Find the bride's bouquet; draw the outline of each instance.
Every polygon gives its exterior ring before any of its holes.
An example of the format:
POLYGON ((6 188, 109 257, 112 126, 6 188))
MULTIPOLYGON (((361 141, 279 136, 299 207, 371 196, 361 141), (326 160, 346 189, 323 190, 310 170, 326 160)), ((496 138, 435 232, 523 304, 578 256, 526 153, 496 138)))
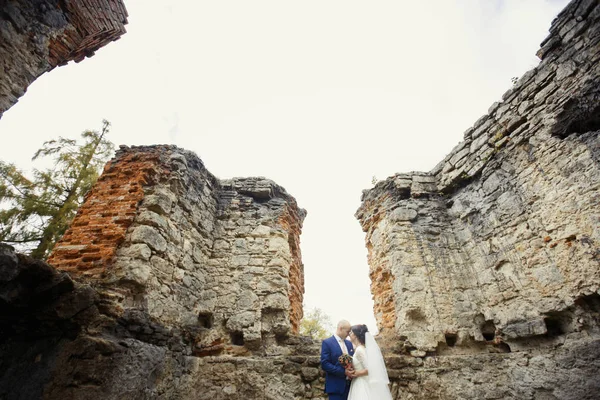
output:
POLYGON ((351 356, 348 354, 342 354, 338 359, 339 363, 346 369, 350 368, 352 365, 352 356, 351 356))

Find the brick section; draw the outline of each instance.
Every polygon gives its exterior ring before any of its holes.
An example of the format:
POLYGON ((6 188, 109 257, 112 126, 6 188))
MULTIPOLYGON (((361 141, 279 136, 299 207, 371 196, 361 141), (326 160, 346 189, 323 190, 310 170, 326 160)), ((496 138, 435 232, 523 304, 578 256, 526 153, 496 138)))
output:
POLYGON ((48 259, 48 263, 61 270, 94 278, 100 278, 111 265, 111 261, 118 247, 124 241, 126 230, 134 220, 138 206, 144 196, 143 186, 154 182, 159 173, 158 166, 160 148, 158 147, 153 151, 140 153, 123 151, 121 150, 113 160, 107 164, 103 173, 89 195, 69 228, 48 259))
MULTIPOLYGON (((383 332, 384 330, 387 332, 393 330, 396 319, 394 297, 395 297, 392 284, 394 280, 388 267, 385 265, 372 268, 369 274, 371 282, 371 290, 374 300, 374 313, 377 317, 378 325, 378 329, 383 332)), ((369 258, 370 265, 375 265, 375 260, 369 258)))
MULTIPOLYGON (((393 331, 396 320, 395 304, 394 299, 395 295, 393 290, 394 278, 388 259, 382 255, 380 249, 374 249, 369 237, 365 240, 368 251, 369 276, 370 280, 370 289, 374 300, 373 309, 379 331, 386 334, 393 331)), ((370 232, 375 229, 381 221, 384 213, 378 212, 373 212, 363 223, 363 228, 366 232, 370 232)), ((376 204, 365 200, 363 207, 378 209, 378 203, 376 204)))
POLYGON ((304 272, 300 248, 300 238, 302 223, 304 217, 298 215, 296 203, 291 206, 286 207, 286 211, 279 220, 281 227, 288 232, 289 236, 288 240, 292 257, 292 261, 290 265, 289 278, 290 292, 289 290, 290 310, 290 321, 293 333, 298 335, 300 323, 303 317, 304 272))
POLYGON ((96 50, 117 39, 126 32, 124 25, 127 21, 127 12, 121 0, 88 0, 84 1, 75 1, 65 2, 69 20, 73 27, 64 30, 63 34, 51 39, 49 49, 49 61, 52 66, 62 65, 72 60, 79 63, 87 56, 93 55, 96 50))
POLYGON ((70 0, 66 1, 52 0, 13 0, 0 3, 0 69, 3 73, 0 77, 0 116, 18 101, 30 84, 42 74, 51 70, 57 66, 64 65, 73 60, 77 63, 87 57, 92 56, 96 50, 117 39, 126 32, 124 27, 127 23, 127 13, 122 0, 70 0))

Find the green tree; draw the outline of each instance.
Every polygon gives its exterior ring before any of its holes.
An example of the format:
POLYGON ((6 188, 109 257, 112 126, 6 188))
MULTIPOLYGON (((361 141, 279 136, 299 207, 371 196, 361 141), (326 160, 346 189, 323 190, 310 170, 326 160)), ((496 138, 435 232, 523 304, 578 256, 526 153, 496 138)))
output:
POLYGON ((45 259, 72 221, 86 194, 97 180, 105 163, 114 154, 114 145, 105 138, 109 131, 110 123, 103 119, 101 132, 86 130, 81 134, 83 144, 73 139, 61 138, 45 142, 32 158, 34 161, 48 156, 53 162, 53 166, 44 170, 33 169, 33 179, 28 178, 14 165, 0 161, 0 241, 12 244, 24 251, 31 250, 31 257, 45 259))
POLYGON ((318 339, 320 340, 330 336, 332 328, 331 327, 331 318, 320 309, 315 307, 309 311, 304 311, 304 317, 301 322, 300 327, 300 335, 311 337, 313 339, 318 339))

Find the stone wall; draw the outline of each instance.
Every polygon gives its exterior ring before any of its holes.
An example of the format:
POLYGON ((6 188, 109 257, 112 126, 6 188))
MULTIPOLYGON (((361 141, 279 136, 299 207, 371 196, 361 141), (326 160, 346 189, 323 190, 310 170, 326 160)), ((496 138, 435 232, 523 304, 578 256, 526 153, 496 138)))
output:
POLYGON ((219 180, 209 173, 196 155, 173 146, 123 147, 108 164, 72 224, 49 258, 49 263, 82 281, 110 288, 126 308, 143 309, 153 320, 169 326, 192 326, 197 330, 196 349, 199 353, 221 354, 232 345, 244 345, 245 349, 277 351, 278 342, 290 334, 297 333, 302 314, 303 284, 303 269, 299 247, 299 238, 305 213, 283 188, 264 178, 238 178, 230 180, 219 180))
POLYGON ((57 66, 65 64, 72 60, 78 62, 94 54, 96 50, 110 42, 118 39, 125 31, 124 26, 127 22, 127 12, 121 0, 7 0, 0 3, 0 72, 0 119, 5 111, 18 101, 31 83, 41 75, 57 66))
POLYGON ((302 399, 322 399, 323 381, 319 369, 318 343, 291 335, 281 338, 281 351, 277 353, 262 351, 251 352, 243 346, 231 345, 219 355, 202 354, 197 348, 198 323, 182 327, 159 320, 142 307, 127 307, 112 287, 72 280, 67 273, 58 271, 48 264, 14 253, 12 247, 0 245, 0 398, 13 400, 52 399, 181 399, 185 400, 302 399))
POLYGON ((574 399, 597 398, 600 345, 600 93, 600 5, 598 1, 573 1, 557 16, 538 54, 542 63, 519 79, 464 136, 464 140, 430 173, 395 174, 364 193, 361 206, 356 215, 365 232, 378 328, 399 351, 424 359, 425 369, 415 369, 413 390, 407 382, 400 398, 465 398, 574 399), (575 362, 575 354, 587 354, 587 361, 575 362), (565 388, 574 383, 581 390, 568 392, 565 388))
POLYGON ((319 366, 319 343, 297 336, 302 310, 304 287, 299 238, 305 213, 282 187, 264 178, 238 178, 221 181, 209 173, 197 155, 174 146, 121 147, 107 166, 49 259, 53 266, 16 254, 8 245, 0 248, 0 398, 23 399, 167 398, 180 399, 322 399, 323 379, 319 366))

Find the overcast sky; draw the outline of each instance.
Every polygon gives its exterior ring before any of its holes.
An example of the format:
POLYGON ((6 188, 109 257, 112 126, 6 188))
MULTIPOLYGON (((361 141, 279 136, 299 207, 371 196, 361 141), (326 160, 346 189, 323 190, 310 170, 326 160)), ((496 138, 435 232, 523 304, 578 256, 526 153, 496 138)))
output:
POLYGON ((265 176, 286 188, 308 212, 301 238, 306 283, 305 306, 320 308, 335 321, 343 318, 375 328, 363 231, 353 215, 360 204, 361 190, 372 187, 371 178, 383 179, 397 172, 430 171, 462 138, 463 133, 511 86, 511 80, 537 65, 536 52, 556 14, 569 2, 565 0, 508 0, 356 1, 320 0, 288 1, 124 0, 130 15, 126 34, 81 63, 55 69, 32 84, 23 98, 0 119, 0 132, 4 144, 0 149, 0 159, 30 169, 30 158, 46 139, 77 136, 85 129, 100 129, 103 117, 112 123, 110 139, 118 145, 174 144, 197 153, 210 171, 219 178, 265 176))

